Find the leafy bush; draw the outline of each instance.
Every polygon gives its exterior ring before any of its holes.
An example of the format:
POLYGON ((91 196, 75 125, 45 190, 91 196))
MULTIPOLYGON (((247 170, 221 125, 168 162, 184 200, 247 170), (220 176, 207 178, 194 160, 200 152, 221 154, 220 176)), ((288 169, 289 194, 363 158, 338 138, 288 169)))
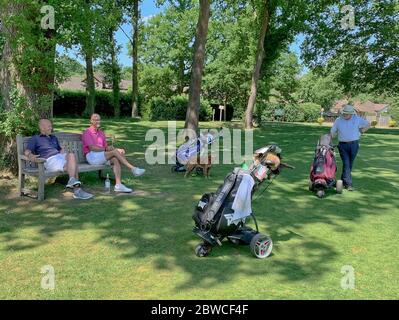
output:
MULTIPOLYGON (((86 101, 86 93, 82 91, 60 90, 55 96, 53 112, 55 116, 82 116, 85 109, 86 101)), ((112 103, 113 95, 112 91, 96 91, 96 104, 95 111, 104 116, 112 117, 114 114, 114 109, 112 103)), ((122 92, 120 94, 120 100, 121 116, 131 116, 131 105, 132 95, 130 90, 126 93, 122 92)), ((141 115, 141 97, 139 96, 138 106, 139 104, 139 115, 141 115)))
POLYGON ((304 120, 306 122, 313 122, 317 121, 320 116, 321 110, 321 105, 313 103, 302 103, 304 104, 300 104, 299 107, 301 110, 303 114, 304 120))
POLYGON ((374 128, 378 123, 376 120, 372 120, 370 124, 372 128, 373 127, 374 128))
POLYGON ((317 120, 317 122, 320 126, 321 125, 324 123, 325 119, 323 117, 319 117, 317 120))
POLYGON ((37 132, 38 128, 37 129, 39 118, 40 110, 36 110, 36 107, 29 105, 24 97, 21 97, 18 93, 17 88, 13 88, 10 95, 10 102, 12 106, 11 110, 4 110, 1 105, 0 112, 0 134, 7 138, 11 139, 15 138, 17 134, 27 135, 31 135, 37 132))
MULTIPOLYGON (((169 99, 159 98, 161 97, 155 97, 151 99, 144 105, 143 110, 143 118, 149 120, 153 121, 158 120, 185 120, 188 102, 188 98, 185 96, 178 95, 180 96, 173 96, 169 99)), ((209 121, 212 117, 212 110, 208 101, 202 99, 201 104, 199 117, 200 121, 209 121)))
POLYGON ((305 117, 304 112, 297 104, 286 104, 272 103, 268 103, 263 106, 262 117, 262 121, 273 121, 296 122, 303 122, 305 117))
POLYGON ((389 123, 389 127, 396 127, 397 125, 397 121, 393 120, 390 120, 389 123))

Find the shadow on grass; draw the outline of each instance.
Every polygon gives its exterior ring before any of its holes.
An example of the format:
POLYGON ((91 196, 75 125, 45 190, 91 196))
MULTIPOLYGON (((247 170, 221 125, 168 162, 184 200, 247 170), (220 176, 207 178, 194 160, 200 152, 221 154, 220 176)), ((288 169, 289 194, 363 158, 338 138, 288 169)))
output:
MULTIPOLYGON (((194 286, 208 288, 223 283, 232 283, 237 276, 258 276, 268 273, 278 274, 282 281, 299 281, 304 279, 321 277, 330 270, 330 266, 338 256, 337 250, 323 237, 323 233, 314 234, 302 233, 306 226, 320 224, 334 227, 337 236, 343 238, 351 231, 345 222, 359 222, 366 215, 376 215, 386 205, 396 206, 391 189, 398 183, 397 160, 399 155, 397 137, 392 135, 365 135, 355 167, 355 184, 361 185, 361 191, 351 197, 331 193, 327 199, 319 200, 307 190, 308 174, 318 137, 328 129, 321 127, 270 124, 267 128, 254 130, 255 148, 276 141, 283 149, 284 159, 297 168, 292 171, 285 170, 271 188, 252 204, 260 226, 260 231, 271 235, 275 245, 274 255, 265 260, 258 260, 252 257, 248 247, 236 246, 226 242, 222 247, 214 249, 209 257, 201 259, 194 256, 194 247, 199 240, 191 232, 193 225, 191 217, 195 203, 204 192, 215 191, 225 176, 233 166, 221 165, 214 166, 209 181, 197 176, 188 180, 177 174, 172 174, 168 165, 147 166, 147 174, 139 179, 132 179, 125 171, 125 180, 137 190, 145 191, 145 195, 112 197, 101 195, 102 185, 95 173, 82 174, 81 179, 88 191, 94 191, 97 198, 87 201, 77 201, 72 199, 59 183, 46 187, 47 199, 43 204, 30 199, 20 199, 9 195, 16 185, 8 184, 1 191, 0 209, 4 214, 0 215, 0 238, 6 251, 22 251, 36 248, 49 243, 57 234, 66 230, 86 230, 91 227, 97 231, 99 241, 119 250, 124 259, 136 259, 155 257, 155 267, 160 270, 183 270, 189 277, 183 284, 176 284, 175 290, 188 290, 194 286), (20 230, 35 229, 35 236, 23 236, 20 230), (279 259, 279 252, 284 250, 289 259, 279 259), (392 180, 384 179, 385 172, 393 175, 392 180)), ((139 165, 145 166, 144 150, 152 142, 144 142, 144 137, 151 124, 132 123, 127 120, 122 120, 117 123, 106 122, 107 129, 121 138, 129 156, 139 165)), ((80 131, 83 121, 65 119, 56 123, 66 131, 80 131)), ((167 125, 157 123, 164 131, 167 125)))

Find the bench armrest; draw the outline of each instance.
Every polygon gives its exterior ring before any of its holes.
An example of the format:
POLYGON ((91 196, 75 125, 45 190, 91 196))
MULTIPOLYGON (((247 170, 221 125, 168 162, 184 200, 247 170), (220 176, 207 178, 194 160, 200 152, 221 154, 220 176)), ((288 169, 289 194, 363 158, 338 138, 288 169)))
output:
POLYGON ((34 160, 29 159, 27 156, 23 155, 18 155, 19 159, 29 162, 42 163, 46 162, 46 159, 42 158, 37 158, 34 160))

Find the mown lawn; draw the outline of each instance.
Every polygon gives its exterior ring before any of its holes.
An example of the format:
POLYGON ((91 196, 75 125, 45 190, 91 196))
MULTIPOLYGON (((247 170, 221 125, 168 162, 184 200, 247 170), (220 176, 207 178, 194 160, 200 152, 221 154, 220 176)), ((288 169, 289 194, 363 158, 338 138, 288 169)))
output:
MULTIPOLYGON (((63 189, 67 179, 63 176, 53 185, 46 187, 46 200, 41 203, 29 198, 20 199, 16 194, 16 181, 0 179, 0 299, 275 299, 399 299, 399 199, 399 130, 372 129, 363 137, 354 172, 355 192, 345 192, 340 196, 331 191, 325 199, 318 199, 307 190, 309 167, 318 135, 326 131, 327 127, 293 124, 268 124, 262 129, 254 130, 255 148, 276 141, 282 148, 285 161, 296 166, 296 170, 283 172, 267 191, 252 204, 262 231, 270 234, 274 241, 274 253, 264 261, 252 257, 247 246, 237 247, 226 242, 222 247, 214 249, 208 258, 196 258, 194 249, 199 240, 191 232, 193 224, 191 217, 194 205, 203 193, 216 190, 234 165, 214 165, 209 181, 201 177, 186 179, 180 174, 171 174, 169 165, 145 165, 144 152, 151 143, 144 140, 145 132, 150 128, 167 129, 167 122, 138 122, 105 120, 104 124, 109 133, 115 133, 119 144, 126 148, 128 157, 147 170, 146 176, 133 179, 126 170, 123 181, 138 192, 132 195, 109 196, 102 194, 103 183, 94 172, 81 175, 86 189, 95 193, 97 197, 89 201, 76 201, 63 189), (51 265, 55 271, 55 291, 41 289, 41 267, 51 265), (351 265, 355 271, 355 289, 341 289, 341 267, 351 265)), ((80 132, 88 122, 82 119, 57 119, 55 125, 56 131, 80 132)))

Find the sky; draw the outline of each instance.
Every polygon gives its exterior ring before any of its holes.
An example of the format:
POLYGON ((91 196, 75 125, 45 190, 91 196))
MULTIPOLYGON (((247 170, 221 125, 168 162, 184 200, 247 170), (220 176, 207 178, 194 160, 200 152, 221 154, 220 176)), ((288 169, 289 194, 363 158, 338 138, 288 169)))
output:
MULTIPOLYGON (((131 37, 132 30, 130 24, 125 24, 120 27, 124 30, 123 31, 119 29, 116 33, 116 38, 117 44, 121 46, 121 51, 118 57, 119 59, 119 63, 124 66, 132 66, 132 58, 128 54, 127 43, 128 45, 129 40, 124 33, 125 33, 131 37)), ((157 7, 154 0, 144 0, 140 2, 141 19, 145 21, 164 10, 165 6, 157 7)), ((303 40, 303 35, 297 36, 295 41, 290 47, 290 51, 295 52, 300 60, 300 45, 303 40)), ((80 58, 77 57, 75 50, 70 50, 67 54, 81 63, 85 65, 84 61, 80 58)), ((62 47, 57 47, 57 51, 61 54, 66 52, 62 47)), ((304 72, 304 70, 301 71, 304 72)))

